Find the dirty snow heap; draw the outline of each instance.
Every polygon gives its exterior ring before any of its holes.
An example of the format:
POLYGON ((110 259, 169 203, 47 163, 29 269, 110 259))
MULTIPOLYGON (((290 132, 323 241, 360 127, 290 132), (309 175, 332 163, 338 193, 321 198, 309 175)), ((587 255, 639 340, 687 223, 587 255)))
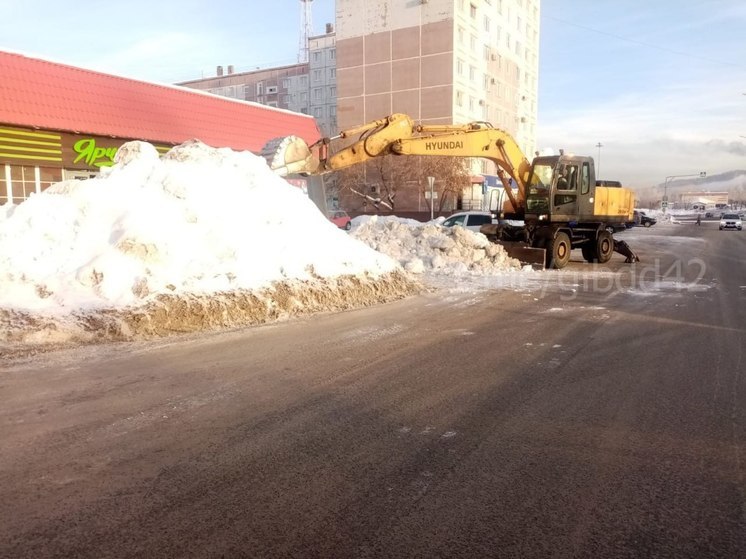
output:
POLYGON ((151 144, 133 141, 120 148, 115 165, 93 180, 61 182, 19 204, 0 207, 0 343, 35 343, 118 339, 255 323, 298 313, 348 308, 401 297, 418 289, 396 262, 336 228, 301 191, 270 171, 264 160, 248 152, 214 149, 194 140, 176 147, 161 158, 151 144))

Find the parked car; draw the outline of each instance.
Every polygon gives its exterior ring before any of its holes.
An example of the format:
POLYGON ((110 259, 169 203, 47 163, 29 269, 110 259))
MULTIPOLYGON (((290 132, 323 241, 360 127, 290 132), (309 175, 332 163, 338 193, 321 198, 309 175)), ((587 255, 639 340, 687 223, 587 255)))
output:
POLYGON ((329 219, 338 227, 345 230, 351 230, 351 219, 349 215, 344 211, 340 210, 336 210, 329 213, 329 219))
POLYGON ((728 229, 736 229, 740 231, 742 230, 742 221, 739 215, 731 213, 727 213, 722 215, 719 226, 719 230, 728 229))
POLYGON ((645 227, 649 227, 656 224, 657 220, 653 217, 649 216, 643 211, 635 210, 634 213, 634 217, 635 223, 639 223, 641 225, 645 227))
POLYGON ((488 211, 464 211, 462 212, 454 213, 441 223, 446 227, 452 227, 458 225, 478 232, 482 225, 497 223, 497 222, 492 213, 488 211))

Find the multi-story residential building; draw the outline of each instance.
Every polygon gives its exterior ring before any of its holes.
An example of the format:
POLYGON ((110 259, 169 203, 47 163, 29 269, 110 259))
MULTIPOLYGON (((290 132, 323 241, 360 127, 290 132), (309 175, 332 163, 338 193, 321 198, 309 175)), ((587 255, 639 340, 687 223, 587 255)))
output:
POLYGON ((236 73, 232 65, 227 66, 226 70, 221 66, 217 66, 215 77, 204 78, 180 83, 178 85, 210 92, 214 94, 226 97, 248 101, 308 114, 309 110, 308 85, 308 64, 304 63, 290 65, 236 73))
POLYGON ((337 131, 337 110, 336 99, 337 95, 336 84, 336 37, 331 24, 327 24, 326 34, 315 36, 309 38, 309 88, 310 114, 315 117, 320 129, 325 136, 333 136, 337 131))
POLYGON ((182 82, 178 85, 210 92, 217 95, 254 102, 314 116, 323 134, 330 135, 336 131, 336 61, 335 35, 332 24, 327 24, 325 34, 309 37, 309 62, 242 72, 234 72, 234 66, 217 66, 215 76, 182 82))
MULTIPOLYGON (((346 0, 336 0, 337 44, 337 107, 339 128, 345 129, 395 112, 405 113, 424 123, 465 123, 471 121, 488 121, 510 133, 530 159, 535 150, 538 78, 539 28, 540 0, 346 0)), ((483 183, 464 195, 464 205, 479 206, 483 196, 484 186, 498 185, 494 163, 476 159, 472 169, 484 177, 483 183)))
MULTIPOLYGON (((313 115, 323 135, 332 136, 338 131, 397 112, 405 113, 422 123, 464 123, 472 121, 486 121, 509 132, 530 159, 536 149, 536 139, 540 0, 336 0, 336 33, 333 24, 327 24, 325 34, 309 37, 308 63, 237 73, 229 66, 225 75, 220 66, 215 77, 185 82, 180 85, 313 115)), ((494 164, 481 158, 472 161, 474 187, 465 191, 460 203, 463 208, 479 208, 483 206, 488 188, 500 186, 494 164)), ((422 207, 422 199, 399 198, 406 209, 422 207)), ((339 200, 348 210, 355 207, 351 200, 339 200)))

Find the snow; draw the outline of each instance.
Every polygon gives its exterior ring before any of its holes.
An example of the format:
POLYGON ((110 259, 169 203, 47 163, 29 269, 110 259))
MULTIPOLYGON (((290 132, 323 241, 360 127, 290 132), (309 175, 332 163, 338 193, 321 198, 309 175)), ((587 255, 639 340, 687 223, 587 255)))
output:
POLYGON ((63 311, 73 308, 123 307, 139 303, 159 293, 208 293, 236 289, 258 289, 279 280, 365 274, 379 276, 397 269, 395 262, 337 231, 301 192, 267 170, 263 160, 247 152, 240 153, 192 142, 173 149, 161 159, 150 144, 132 141, 118 152, 118 165, 99 179, 62 182, 8 211, 0 223, 0 306, 25 310, 63 311))
POLYGON ((508 256, 503 247, 489 242, 485 236, 461 227, 446 228, 434 223, 421 223, 416 221, 396 218, 383 218, 367 216, 363 219, 355 218, 352 235, 373 248, 397 260, 408 272, 419 274, 434 272, 451 276, 478 275, 493 275, 509 271, 517 271, 522 269, 521 264, 508 256))
POLYGON ((176 147, 161 158, 151 144, 131 141, 118 150, 116 164, 94 179, 63 181, 15 206, 0 207, 0 342, 29 343, 60 343, 132 338, 259 323, 298 314, 351 308, 407 296, 422 289, 422 282, 436 277, 509 275, 522 271, 520 265, 482 235, 460 228, 447 229, 435 222, 426 224, 397 218, 357 218, 351 235, 335 227, 300 190, 270 171, 263 159, 250 153, 212 148, 194 140, 176 147))

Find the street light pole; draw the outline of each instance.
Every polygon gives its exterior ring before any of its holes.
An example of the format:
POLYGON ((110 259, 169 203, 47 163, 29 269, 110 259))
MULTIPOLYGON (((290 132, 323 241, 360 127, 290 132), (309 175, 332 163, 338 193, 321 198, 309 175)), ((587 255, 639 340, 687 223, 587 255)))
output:
POLYGON ((596 178, 600 180, 601 174, 600 175, 601 164, 601 149, 604 145, 600 142, 599 142, 595 145, 598 149, 598 163, 597 174, 596 178))
POLYGON ((697 174, 675 175, 665 177, 664 186, 664 192, 662 208, 665 214, 668 206, 667 190, 669 182, 673 179, 679 178, 694 177, 698 176, 698 177, 702 178, 706 177, 706 172, 702 171, 697 174))
POLYGON ((434 186, 435 178, 431 176, 428 176, 427 179, 429 185, 430 191, 430 220, 432 221, 434 218, 434 186))

